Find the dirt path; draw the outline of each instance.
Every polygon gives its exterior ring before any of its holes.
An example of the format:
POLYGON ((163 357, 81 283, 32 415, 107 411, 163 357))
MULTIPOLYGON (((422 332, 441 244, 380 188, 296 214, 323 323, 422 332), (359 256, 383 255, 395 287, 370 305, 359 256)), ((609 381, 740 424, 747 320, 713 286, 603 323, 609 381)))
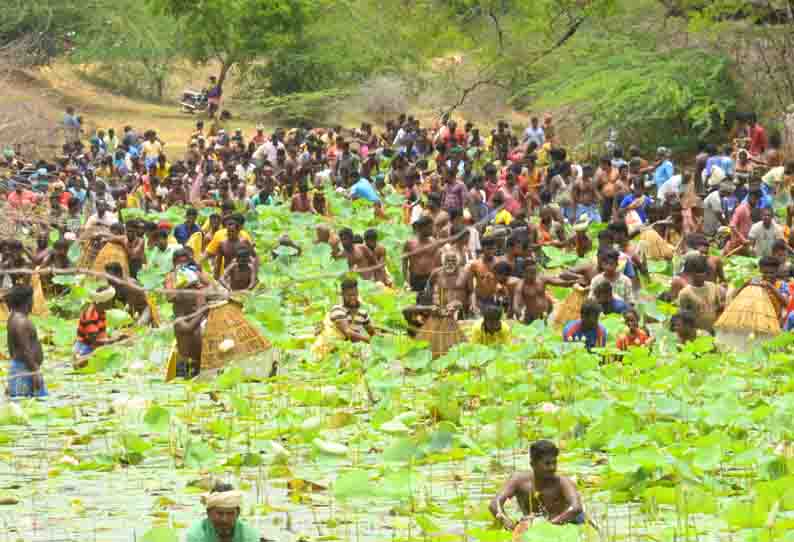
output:
MULTIPOLYGON (((114 128, 117 134, 121 134, 125 125, 130 125, 141 131, 151 128, 157 130, 161 138, 176 155, 182 154, 198 119, 202 117, 181 112, 176 99, 166 103, 155 103, 139 101, 111 93, 93 85, 78 76, 73 66, 61 62, 34 71, 17 74, 3 84, 5 99, 33 105, 39 115, 47 118, 56 126, 60 123, 65 107, 72 105, 83 118, 86 135, 90 135, 94 129, 114 128)), ((255 132, 256 124, 254 120, 235 118, 235 103, 228 106, 233 114, 233 119, 229 125, 231 129, 240 128, 249 136, 255 132)))

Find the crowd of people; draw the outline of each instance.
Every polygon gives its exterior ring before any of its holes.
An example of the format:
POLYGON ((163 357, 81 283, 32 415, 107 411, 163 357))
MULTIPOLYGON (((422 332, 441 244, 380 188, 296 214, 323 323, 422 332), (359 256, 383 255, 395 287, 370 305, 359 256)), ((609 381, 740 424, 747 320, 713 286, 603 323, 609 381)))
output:
MULTIPOLYGON (((261 253, 245 221, 261 206, 288 206, 292 213, 310 213, 329 218, 316 228, 315 243, 329 245, 333 258, 344 260, 359 279, 415 292, 418 301, 404 311, 409 333, 418 334, 439 316, 455 322, 473 321, 466 339, 486 346, 511 343, 510 319, 524 324, 553 319, 565 340, 583 342, 588 349, 612 345, 621 350, 654 343, 641 303, 658 297, 643 290, 654 258, 672 261, 674 277, 661 298, 679 307, 671 324, 681 344, 715 332, 715 321, 741 289, 730 288, 725 275, 726 260, 740 256, 757 257, 762 278, 751 281, 767 291, 783 330, 794 327, 794 294, 789 256, 794 246, 794 157, 783 157, 779 136, 768 135, 753 115, 740 116, 725 145, 702 144, 695 157, 676 159, 667 147, 659 147, 650 159, 638 147, 609 144, 601 156, 575 159, 560 139, 552 117, 534 118, 523 132, 500 120, 493 129, 444 117, 428 125, 403 114, 378 129, 365 122, 353 130, 340 127, 244 131, 231 128, 227 110, 198 123, 187 142, 164 142, 155 129, 112 128, 84 135, 73 109, 66 111, 68 134, 61 156, 32 163, 6 147, 0 165, 5 176, 0 195, 6 214, 0 253, 0 276, 7 306, 10 358, 9 391, 12 396, 44 396, 48 393, 41 374, 42 348, 30 319, 37 287, 55 296, 65 289, 40 269, 92 269, 107 280, 81 311, 74 348, 75 359, 84 359, 98 348, 127 338, 107 335, 107 309, 123 306, 143 325, 156 325, 157 307, 135 278, 153 266, 165 273, 164 285, 174 306, 178 377, 194 377, 201 371, 202 337, 210 299, 219 292, 256 291, 259 265, 281 247, 301 256, 305 249, 286 236, 264 241, 272 253, 261 253), (363 232, 333 226, 330 193, 361 202, 375 220, 388 221, 387 202, 401 201, 401 220, 414 230, 400 254, 387 254, 376 227, 363 232), (612 339, 599 318, 610 313, 623 315, 626 330, 612 339), (173 207, 184 209, 184 222, 175 224, 145 218, 173 207), (572 254, 574 263, 552 273, 546 268, 553 253, 572 254), (549 286, 568 287, 579 303, 556 302, 549 286), (70 245, 81 244, 80 262, 69 260, 70 245)), ((341 281, 341 303, 330 309, 312 352, 323 356, 342 341, 368 342, 378 331, 360 300, 356 278, 341 281)), ((561 495, 571 502, 573 493, 564 483, 548 507, 563 522, 581 520, 578 501, 560 509, 561 495)), ((504 499, 521 491, 528 480, 520 477, 493 504, 499 516, 504 499)), ((544 459, 557 455, 544 444, 532 453, 544 459)))

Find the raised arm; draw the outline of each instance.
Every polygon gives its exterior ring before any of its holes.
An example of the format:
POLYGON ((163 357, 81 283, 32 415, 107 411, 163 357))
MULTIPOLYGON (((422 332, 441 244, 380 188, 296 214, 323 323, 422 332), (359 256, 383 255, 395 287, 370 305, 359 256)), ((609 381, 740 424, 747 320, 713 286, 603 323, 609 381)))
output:
POLYGON ((511 308, 512 316, 516 319, 521 321, 523 313, 524 306, 524 302, 522 293, 524 281, 520 280, 513 289, 512 298, 511 308))

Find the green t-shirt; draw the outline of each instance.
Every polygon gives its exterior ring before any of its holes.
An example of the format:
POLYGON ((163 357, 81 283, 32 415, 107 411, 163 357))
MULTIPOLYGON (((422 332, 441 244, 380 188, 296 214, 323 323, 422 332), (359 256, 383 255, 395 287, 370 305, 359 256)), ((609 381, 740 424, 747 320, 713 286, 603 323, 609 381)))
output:
MULTIPOLYGON (((211 522, 207 517, 201 521, 196 523, 187 531, 186 542, 218 542, 219 539, 211 522)), ((257 530, 249 526, 242 521, 238 519, 235 525, 233 537, 233 542, 260 542, 261 536, 257 530)))

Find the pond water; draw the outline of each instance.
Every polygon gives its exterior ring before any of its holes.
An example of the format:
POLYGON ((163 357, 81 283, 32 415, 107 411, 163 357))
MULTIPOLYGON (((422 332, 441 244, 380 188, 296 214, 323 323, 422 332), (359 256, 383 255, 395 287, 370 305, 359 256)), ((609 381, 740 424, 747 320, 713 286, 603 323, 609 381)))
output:
MULTIPOLYGON (((181 535, 204 511, 199 498, 211 478, 232 483, 246 492, 243 516, 269 539, 284 540, 499 540, 486 510, 488 501, 511 472, 528 468, 529 438, 551 433, 545 415, 519 413, 498 427, 505 435, 491 435, 497 411, 511 401, 489 393, 489 374, 459 382, 461 417, 457 425, 427 418, 439 389, 428 392, 442 373, 414 374, 395 363, 364 379, 355 363, 342 369, 317 366, 286 356, 277 377, 265 383, 166 383, 161 379, 164 356, 157 354, 145 362, 130 363, 119 373, 75 374, 63 366, 45 373, 52 397, 47 402, 20 402, 29 423, 0 426, 0 497, 14 497, 19 503, 0 506, 0 541, 140 541, 153 526, 169 526, 181 535), (366 488, 357 486, 344 496, 333 482, 351 472, 365 473, 366 488), (406 422, 407 431, 383 431, 383 422, 408 411, 420 413, 418 422, 406 422), (320 453, 313 441, 318 438, 346 445, 350 451, 340 456, 320 453), (155 405, 168 413, 165 423, 145 421, 155 405), (274 440, 288 450, 285 458, 273 444, 274 440), (505 446, 478 446, 494 439, 505 446), (543 428, 528 427, 527 423, 543 423, 543 428)), ((620 486, 627 480, 610 477, 607 454, 577 447, 565 448, 585 427, 564 430, 560 417, 561 472, 577 479, 589 515, 601 531, 584 530, 581 537, 593 540, 733 540, 719 514, 684 513, 672 506, 651 507, 639 499, 626 500, 632 489, 620 486)), ((619 386, 626 395, 631 383, 619 378, 604 386, 601 398, 591 392, 587 399, 616 400, 619 386)), ((714 494, 722 500, 731 472, 721 470, 714 494)), ((648 386, 645 400, 662 401, 667 395, 638 380, 637 389, 648 386)), ((702 398, 690 397, 684 407, 698 408, 702 398)), ((574 402, 561 401, 563 408, 577 408, 574 402)), ((680 434, 697 430, 694 423, 680 434)), ((681 480, 671 476, 672 488, 681 480)))

